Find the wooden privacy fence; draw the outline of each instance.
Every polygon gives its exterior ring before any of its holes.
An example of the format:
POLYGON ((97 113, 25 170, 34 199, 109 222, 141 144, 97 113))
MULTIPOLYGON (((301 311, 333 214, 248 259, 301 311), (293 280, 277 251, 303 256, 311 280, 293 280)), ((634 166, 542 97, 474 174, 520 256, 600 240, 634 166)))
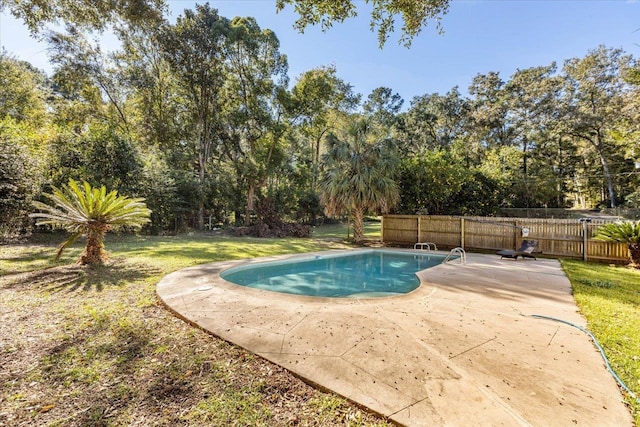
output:
POLYGON ((590 223, 581 223, 575 219, 547 219, 513 218, 405 215, 384 215, 382 223, 382 239, 385 244, 412 245, 417 242, 432 242, 442 248, 462 247, 466 249, 498 250, 503 249, 517 249, 524 239, 538 240, 538 249, 545 255, 561 257, 583 258, 584 240, 584 231, 586 227, 587 247, 587 259, 591 260, 621 262, 628 260, 628 249, 626 244, 602 242, 593 240, 594 231, 598 226, 612 221, 593 218, 590 223))

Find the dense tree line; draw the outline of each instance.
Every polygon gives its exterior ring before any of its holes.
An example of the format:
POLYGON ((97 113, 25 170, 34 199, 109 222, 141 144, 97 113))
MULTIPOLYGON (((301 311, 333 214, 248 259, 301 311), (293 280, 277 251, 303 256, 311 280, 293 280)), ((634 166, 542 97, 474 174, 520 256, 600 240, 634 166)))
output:
MULTIPOLYGON (((50 77, 6 51, 0 53, 0 213, 4 230, 27 230, 33 200, 73 179, 112 189, 131 197, 143 197, 152 212, 149 232, 173 231, 187 227, 203 228, 209 222, 268 228, 288 222, 314 222, 325 213, 348 214, 359 222, 364 214, 378 212, 493 215, 504 207, 640 207, 639 69, 635 59, 618 49, 597 47, 582 58, 567 59, 561 67, 554 64, 518 70, 507 79, 494 72, 475 76, 465 96, 457 87, 444 94, 426 94, 413 98, 403 111, 404 101, 390 88, 379 88, 364 96, 355 92, 332 65, 307 71, 290 82, 286 54, 281 52, 277 35, 249 17, 228 19, 206 4, 192 10, 186 10, 173 24, 156 16, 150 21, 114 18, 112 26, 123 44, 118 52, 106 54, 90 39, 86 25, 68 25, 64 31, 46 33, 54 70, 50 77)), ((148 8, 153 2, 139 2, 148 8)))

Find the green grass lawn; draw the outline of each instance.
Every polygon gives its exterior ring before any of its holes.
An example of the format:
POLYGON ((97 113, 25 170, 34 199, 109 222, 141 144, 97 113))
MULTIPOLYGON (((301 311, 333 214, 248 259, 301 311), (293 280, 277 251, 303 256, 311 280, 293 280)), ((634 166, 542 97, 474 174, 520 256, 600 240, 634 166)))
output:
MULTIPOLYGON (((626 385, 640 398, 640 271, 624 267, 565 260, 561 263, 572 284, 574 297, 581 312, 587 319, 589 329, 596 337, 604 349, 613 369, 626 385)), ((636 424, 640 426, 640 403, 627 395, 627 401, 631 407, 636 424)))
POLYGON ((106 247, 112 257, 106 266, 91 268, 74 264, 82 249, 79 244, 69 249, 58 263, 54 261, 55 249, 62 236, 39 237, 38 241, 0 247, 0 367, 0 425, 25 426, 38 425, 67 426, 180 425, 202 426, 253 425, 272 426, 289 425, 334 426, 388 425, 383 419, 365 412, 337 396, 316 390, 284 370, 224 341, 215 338, 173 316, 159 303, 155 294, 156 283, 167 273, 189 266, 215 261, 348 247, 340 241, 316 239, 259 239, 200 234, 171 237, 136 236, 107 236, 106 247))

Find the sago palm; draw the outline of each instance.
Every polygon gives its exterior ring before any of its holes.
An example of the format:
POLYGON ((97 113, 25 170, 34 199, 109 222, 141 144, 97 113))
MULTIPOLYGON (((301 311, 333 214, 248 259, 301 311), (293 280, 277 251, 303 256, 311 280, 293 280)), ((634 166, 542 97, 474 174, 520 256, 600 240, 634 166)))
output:
POLYGON ((595 239, 600 241, 624 243, 628 245, 629 254, 631 261, 635 267, 640 268, 640 221, 623 221, 625 222, 610 223, 600 226, 596 232, 595 239))
POLYGON ((319 183, 319 188, 326 212, 331 215, 346 212, 353 215, 354 241, 358 243, 363 241, 363 228, 364 216, 368 210, 379 210, 386 212, 398 199, 398 188, 394 178, 399 162, 390 140, 368 141, 368 123, 364 120, 352 124, 344 141, 333 135, 327 136, 328 150, 323 157, 323 168, 319 183))
POLYGON ((107 192, 106 187, 94 188, 86 181, 80 186, 71 178, 68 185, 64 185, 62 189, 54 188, 52 194, 44 194, 51 203, 34 202, 35 207, 42 211, 31 215, 31 217, 40 218, 36 225, 43 225, 47 224, 60 226, 73 234, 58 247, 56 261, 60 256, 63 250, 82 236, 86 236, 86 247, 80 258, 80 264, 99 264, 105 262, 104 240, 107 230, 126 226, 137 228, 148 222, 151 211, 144 205, 144 199, 119 196, 116 191, 107 192))

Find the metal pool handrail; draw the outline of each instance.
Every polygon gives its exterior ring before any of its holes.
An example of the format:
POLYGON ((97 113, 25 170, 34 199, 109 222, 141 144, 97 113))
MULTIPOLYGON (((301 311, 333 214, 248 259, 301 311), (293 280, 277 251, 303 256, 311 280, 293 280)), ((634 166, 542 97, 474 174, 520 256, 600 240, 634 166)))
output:
POLYGON ((451 260, 453 256, 458 256, 460 261, 460 264, 466 264, 466 254, 465 250, 461 247, 457 247, 452 249, 451 250, 443 262, 443 264, 446 263, 451 260))

